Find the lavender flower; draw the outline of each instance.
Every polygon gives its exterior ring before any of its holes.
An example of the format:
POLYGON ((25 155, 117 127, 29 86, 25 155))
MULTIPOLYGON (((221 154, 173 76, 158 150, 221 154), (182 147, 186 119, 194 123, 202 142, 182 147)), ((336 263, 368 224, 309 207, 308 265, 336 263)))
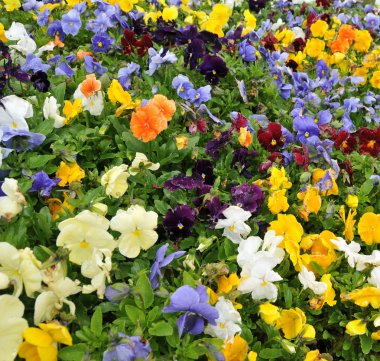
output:
POLYGON ((149 62, 149 70, 145 72, 150 76, 154 74, 156 70, 160 68, 162 64, 167 63, 173 63, 177 61, 177 58, 174 53, 171 52, 166 49, 161 48, 158 53, 154 48, 149 48, 148 52, 150 57, 149 62))
POLYGON ((105 292, 105 297, 106 297, 108 301, 116 303, 120 302, 130 294, 131 288, 125 283, 114 283, 113 285, 109 286, 106 287, 105 292))
POLYGON ((252 44, 251 46, 250 42, 246 39, 242 41, 239 46, 239 54, 245 62, 254 62, 256 59, 256 54, 255 56, 256 50, 255 48, 252 44))
POLYGON ((80 14, 77 10, 73 9, 64 15, 63 14, 61 24, 63 32, 67 35, 70 34, 74 36, 77 35, 81 27, 82 23, 80 18, 80 14))
POLYGON ((161 270, 163 268, 170 264, 173 260, 182 256, 187 252, 183 251, 178 251, 174 252, 167 256, 165 254, 168 248, 169 244, 168 242, 157 250, 156 257, 155 261, 151 267, 149 279, 151 283, 153 291, 159 287, 159 279, 163 277, 161 270))
POLYGON ((118 74, 118 80, 119 82, 122 86, 124 90, 132 89, 131 88, 131 82, 130 78, 132 74, 136 73, 138 74, 140 70, 140 65, 137 64, 133 62, 132 62, 128 64, 127 63, 127 67, 121 68, 119 69, 118 74))
POLYGON ((95 53, 100 53, 98 52, 106 53, 108 52, 113 41, 113 39, 109 37, 107 33, 97 33, 92 39, 92 48, 95 53))
POLYGON ((148 341, 143 339, 139 336, 128 336, 120 332, 117 339, 113 340, 110 347, 103 354, 103 361, 129 361, 146 360, 151 352, 152 351, 148 341))
POLYGON ((85 68, 88 73, 94 73, 94 72, 101 76, 102 75, 106 72, 107 72, 108 69, 100 64, 99 62, 94 61, 94 59, 90 56, 86 56, 85 54, 84 58, 85 68))
POLYGON ((3 133, 3 137, 2 135, 1 141, 5 144, 7 148, 12 148, 18 151, 30 150, 42 144, 46 137, 45 135, 38 133, 33 133, 23 129, 12 129, 7 126, 2 126, 3 133))
POLYGON ((61 179, 59 178, 53 179, 49 178, 48 174, 43 171, 40 171, 32 175, 32 177, 34 180, 32 186, 29 190, 29 192, 38 191, 40 191, 41 196, 42 196, 46 197, 51 195, 50 194, 53 188, 59 183, 61 179))
POLYGON ((215 307, 208 304, 209 297, 206 290, 206 287, 202 285, 198 286, 194 289, 187 285, 186 285, 179 288, 172 294, 169 306, 164 307, 162 311, 165 313, 184 312, 177 320, 178 331, 180 338, 184 333, 188 333, 196 335, 202 333, 204 328, 204 320, 213 325, 216 325, 216 320, 219 316, 219 314, 215 307))
POLYGON ((211 87, 212 86, 208 85, 195 90, 196 89, 190 89, 188 93, 188 97, 191 103, 192 103, 196 106, 200 106, 202 103, 206 102, 211 99, 211 87))

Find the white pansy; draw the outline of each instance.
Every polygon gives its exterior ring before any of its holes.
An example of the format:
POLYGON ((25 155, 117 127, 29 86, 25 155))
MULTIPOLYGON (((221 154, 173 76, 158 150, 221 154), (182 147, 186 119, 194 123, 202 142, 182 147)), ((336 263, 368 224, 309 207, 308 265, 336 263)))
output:
POLYGON ((238 311, 234 307, 233 303, 229 300, 227 300, 223 297, 219 297, 219 298, 215 306, 220 316, 216 320, 216 325, 208 324, 204 332, 214 337, 220 338, 224 341, 231 343, 233 342, 235 334, 239 333, 240 335, 241 329, 240 325, 241 323, 241 317, 238 311))
POLYGON ((111 220, 111 229, 120 232, 121 234, 119 238, 119 250, 122 255, 129 258, 134 258, 138 256, 141 249, 146 250, 153 246, 158 239, 158 234, 154 231, 157 227, 157 221, 158 217, 157 213, 150 211, 147 212, 144 208, 138 205, 130 206, 127 211, 119 209, 116 214, 111 220))
POLYGON ((140 171, 140 167, 141 165, 146 169, 148 169, 154 171, 159 169, 160 165, 159 163, 153 163, 149 161, 145 154, 138 152, 137 152, 129 170, 130 175, 135 175, 140 171))
POLYGON ((12 41, 16 41, 28 36, 28 34, 26 30, 24 25, 22 23, 14 22, 11 25, 11 26, 5 33, 7 39, 12 41))
POLYGON ((76 294, 81 291, 81 287, 79 285, 79 281, 74 281, 67 277, 59 280, 49 285, 49 287, 37 297, 35 304, 34 311, 34 323, 37 324, 50 321, 60 312, 65 304, 69 306, 70 313, 75 316, 75 304, 67 299, 70 296, 76 294))
POLYGON ((239 207, 235 206, 231 206, 224 210, 223 214, 227 219, 219 219, 215 227, 217 229, 224 229, 223 235, 229 239, 234 243, 239 244, 242 240, 242 236, 243 238, 247 237, 251 229, 248 225, 244 223, 246 221, 250 218, 251 214, 250 212, 246 211, 239 207))
POLYGON ((268 230, 264 236, 264 238, 262 246, 262 250, 269 252, 272 255, 277 259, 279 265, 285 257, 285 253, 284 249, 280 248, 279 249, 279 245, 283 240, 283 236, 277 236, 275 231, 271 230, 268 230))
POLYGON ((73 218, 65 220, 58 225, 60 232, 56 242, 57 246, 61 246, 70 250, 69 260, 74 263, 80 265, 85 261, 91 259, 94 249, 107 249, 112 252, 116 245, 116 243, 111 234, 107 232, 110 222, 103 216, 86 210, 81 212, 73 218))
POLYGON ((40 57, 41 56, 43 52, 49 51, 53 51, 55 46, 54 42, 52 40, 45 45, 39 48, 35 55, 38 57, 40 57))
POLYGON ((300 27, 293 27, 291 30, 295 36, 296 40, 298 38, 303 38, 301 39, 305 40, 305 35, 306 37, 304 30, 300 27))
POLYGON ((2 183, 1 189, 6 196, 0 196, 0 218, 5 217, 9 221, 15 216, 22 211, 25 205, 26 205, 26 201, 23 195, 19 190, 17 180, 12 178, 5 178, 3 185, 2 183))
POLYGON ((128 166, 124 164, 119 166, 115 166, 106 172, 101 178, 101 185, 105 188, 106 194, 114 198, 119 198, 124 195, 128 188, 127 178, 131 175, 127 172, 128 166))
POLYGON ((0 106, 0 126, 8 126, 13 129, 29 130, 28 124, 25 119, 33 116, 33 108, 31 104, 27 101, 14 95, 10 95, 1 99, 2 106, 0 106))
POLYGON ((277 261, 274 257, 268 256, 261 256, 256 259, 254 263, 244 268, 241 273, 241 281, 238 287, 238 290, 243 293, 251 293, 253 300, 260 300, 265 299, 270 300, 276 300, 278 292, 278 290, 274 282, 282 280, 282 277, 272 269, 277 265, 277 261))
POLYGON ((274 32, 278 30, 281 26, 285 25, 285 24, 281 18, 279 18, 276 23, 275 23, 271 26, 271 30, 274 32))
POLYGON ((327 288, 327 284, 323 283, 325 282, 320 282, 316 281, 316 278, 313 272, 307 270, 306 266, 302 266, 302 268, 299 274, 298 275, 299 280, 303 286, 303 289, 311 289, 316 295, 320 295, 324 293, 325 292, 327 288))
POLYGON ((59 112, 60 105, 58 103, 57 105, 57 100, 54 96, 50 96, 45 99, 43 107, 43 114, 45 119, 53 119, 54 121, 54 126, 55 128, 59 128, 63 127, 65 119, 65 118, 60 115, 59 112))
POLYGON ((35 257, 31 250, 28 247, 23 250, 19 250, 7 242, 0 242, 0 272, 6 275, 14 288, 14 295, 18 298, 21 294, 24 287, 28 297, 32 297, 34 292, 39 291, 41 288, 42 275, 40 269, 41 264, 35 257))
POLYGON ((24 55, 30 54, 34 53, 37 48, 37 46, 33 39, 29 36, 23 24, 15 22, 13 22, 11 26, 5 33, 7 39, 13 41, 17 41, 17 45, 10 45, 9 48, 16 50, 24 55))
POLYGON ((380 289, 380 267, 377 267, 372 270, 369 279, 368 277, 368 281, 372 286, 373 284, 376 288, 380 289))
POLYGON ((10 279, 7 275, 6 273, 0 272, 0 290, 2 290, 8 288, 10 284, 10 279))
POLYGON ((106 280, 110 283, 110 272, 112 268, 112 262, 111 260, 112 254, 109 250, 106 249, 102 250, 95 250, 91 259, 84 262, 81 267, 81 272, 83 276, 87 278, 91 278, 91 284, 83 286, 83 294, 91 293, 96 291, 99 299, 103 299, 106 286, 105 285, 106 280))
POLYGON ((359 253, 361 248, 359 244, 358 243, 353 241, 348 244, 346 242, 343 238, 339 237, 336 239, 332 239, 330 240, 333 244, 337 246, 339 251, 345 252, 345 256, 350 267, 355 268, 358 261, 360 257, 359 253))
POLYGON ((27 321, 22 317, 24 313, 25 308, 22 302, 17 297, 9 295, 0 295, 0 311, 1 309, 0 318, 0 361, 12 361, 16 358, 20 344, 22 343, 23 339, 22 335, 24 331, 28 326, 27 321))
POLYGON ((84 95, 80 89, 80 88, 82 84, 80 84, 74 93, 73 98, 76 99, 80 98, 82 100, 82 104, 83 110, 88 111, 91 115, 98 116, 102 113, 104 106, 103 93, 102 91, 98 91, 94 94, 88 98, 84 95))

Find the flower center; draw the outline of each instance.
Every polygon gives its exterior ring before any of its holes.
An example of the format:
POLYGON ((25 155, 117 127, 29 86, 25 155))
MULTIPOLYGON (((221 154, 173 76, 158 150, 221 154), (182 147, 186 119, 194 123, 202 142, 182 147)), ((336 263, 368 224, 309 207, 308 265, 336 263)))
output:
POLYGON ((318 123, 318 119, 317 116, 314 120, 314 123, 318 123))
POLYGON ((89 247, 89 243, 87 241, 83 241, 80 243, 80 247, 84 249, 88 248, 89 247))
POLYGON ((278 142, 274 139, 272 139, 271 144, 273 146, 275 146, 277 143, 278 142))
POLYGON ((72 26, 75 24, 72 22, 70 22, 69 25, 72 26))
POLYGON ((178 223, 177 227, 181 230, 185 227, 180 223, 178 223))
POLYGON ((201 96, 200 95, 198 92, 195 96, 196 100, 197 99, 201 96))
POLYGON ((15 128, 13 129, 17 128, 17 123, 15 122, 12 123, 12 128, 15 128))
POLYGON ((184 87, 181 87, 180 90, 180 92, 184 92, 185 88, 184 90, 184 87))
POLYGON ((306 138, 309 137, 309 132, 305 132, 305 136, 306 138))
POLYGON ((229 229, 232 231, 236 230, 235 229, 235 227, 236 226, 233 225, 229 226, 229 229))
POLYGON ((261 286, 265 286, 269 283, 268 282, 264 280, 261 282, 261 286))
POLYGON ((133 235, 137 237, 141 235, 141 229, 140 231, 137 227, 133 232, 133 235))
POLYGON ((376 141, 372 140, 368 142, 367 145, 368 148, 373 149, 375 144, 375 142, 376 141))
POLYGON ((97 46, 98 44, 98 47, 102 48, 100 47, 104 47, 103 46, 102 42, 98 42, 97 46))

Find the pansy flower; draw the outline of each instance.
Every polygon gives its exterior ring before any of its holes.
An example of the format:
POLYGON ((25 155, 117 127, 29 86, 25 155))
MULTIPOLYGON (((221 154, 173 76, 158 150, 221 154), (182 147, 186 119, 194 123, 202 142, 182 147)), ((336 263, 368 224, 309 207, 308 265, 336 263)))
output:
POLYGON ((203 61, 199 68, 201 74, 205 75, 206 80, 210 82, 213 85, 218 85, 220 77, 225 77, 228 73, 228 69, 223 59, 216 55, 208 55, 208 54, 204 56, 203 61))
POLYGON ((259 129, 257 133, 257 137, 260 143, 267 151, 272 152, 277 149, 279 149, 283 147, 285 143, 285 139, 282 133, 282 129, 280 124, 272 122, 270 122, 266 131, 262 128, 259 129))
POLYGON ((341 130, 334 138, 334 145, 336 149, 340 149, 341 150, 343 154, 349 154, 355 149, 357 142, 356 137, 344 130, 341 130))
POLYGON ((358 131, 359 145, 359 153, 362 154, 368 154, 374 157, 377 157, 380 151, 380 127, 377 127, 379 128, 373 130, 366 128, 362 128, 358 131))
POLYGON ((163 224, 170 239, 176 241, 182 238, 187 238, 191 233, 194 225, 195 219, 195 212, 190 206, 186 205, 178 205, 172 210, 168 210, 164 219, 163 224))

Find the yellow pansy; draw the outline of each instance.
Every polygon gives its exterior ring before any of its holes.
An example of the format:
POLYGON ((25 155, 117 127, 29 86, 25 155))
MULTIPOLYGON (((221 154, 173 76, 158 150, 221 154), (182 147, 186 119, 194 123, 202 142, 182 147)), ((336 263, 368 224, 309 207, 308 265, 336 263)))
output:
POLYGON ((227 342, 223 345, 222 352, 225 358, 225 361, 245 361, 246 358, 248 353, 248 342, 241 337, 242 336, 236 335, 232 343, 227 342))
POLYGON ((371 338, 376 341, 380 341, 380 330, 377 331, 372 333, 371 334, 371 338))
POLYGON ((274 326, 279 318, 280 318, 280 314, 279 309, 278 307, 272 304, 268 303, 264 303, 259 306, 259 312, 260 316, 263 320, 263 321, 269 325, 274 326))
POLYGON ((302 338, 310 340, 314 339, 316 334, 315 328, 311 325, 306 323, 302 331, 302 338))
POLYGON ((251 350, 248 354, 248 361, 255 361, 257 360, 257 356, 258 356, 256 352, 252 351, 251 350))
POLYGON ((325 47, 325 43, 323 40, 315 38, 311 38, 313 39, 308 39, 306 45, 305 50, 307 55, 311 57, 317 57, 324 51, 325 47))
POLYGON ((294 215, 277 214, 277 220, 270 222, 270 226, 267 230, 274 230, 278 236, 283 236, 285 241, 290 240, 297 243, 300 243, 303 232, 303 228, 301 224, 297 220, 294 215))
POLYGON ((359 77, 363 77, 363 81, 359 84, 361 85, 365 85, 367 81, 368 76, 368 69, 364 67, 358 67, 360 68, 356 68, 353 74, 355 76, 359 77))
POLYGON ((327 285, 327 289, 326 290, 323 294, 316 298, 311 299, 309 303, 311 308, 314 309, 319 310, 323 307, 325 303, 332 307, 338 302, 335 299, 335 295, 336 295, 335 291, 332 286, 331 279, 331 274, 324 274, 321 278, 321 282, 325 283, 327 285))
POLYGON ((342 294, 340 298, 344 301, 348 300, 353 302, 357 305, 361 307, 366 307, 370 305, 374 308, 380 308, 380 289, 373 287, 363 287, 365 288, 355 290, 347 294, 342 294))
POLYGON ((164 9, 162 12, 162 18, 167 22, 177 19, 178 15, 178 10, 177 6, 173 5, 172 6, 164 8, 164 9))
POLYGON ((11 12, 15 10, 20 8, 21 6, 21 4, 19 0, 3 0, 4 4, 5 4, 5 8, 7 12, 11 12))
POLYGON ((351 208, 356 209, 358 207, 359 199, 357 196, 350 194, 349 194, 346 199, 346 205, 351 208))
POLYGON ((176 137, 176 145, 178 150, 187 149, 188 145, 188 141, 189 141, 188 137, 184 136, 178 136, 180 137, 176 137))
POLYGON ((268 200, 268 207, 271 213, 273 214, 277 214, 281 212, 285 212, 287 211, 289 207, 288 200, 285 194, 286 193, 286 189, 280 189, 282 190, 275 191, 270 194, 268 200))
POLYGON ((271 192, 282 189, 290 189, 292 185, 292 184, 288 179, 286 175, 285 167, 281 167, 281 169, 275 168, 277 167, 272 167, 270 171, 271 173, 270 177, 268 179, 271 185, 270 190, 271 192))
POLYGON ((82 112, 82 100, 83 99, 79 98, 75 100, 73 102, 66 100, 64 102, 63 114, 65 115, 65 124, 70 124, 72 120, 82 112))
POLYGON ((233 289, 236 289, 240 282, 240 280, 237 274, 236 273, 232 273, 227 277, 223 275, 223 276, 218 277, 218 288, 217 293, 220 294, 226 294, 230 293, 233 289))
POLYGON ((282 31, 276 31, 275 36, 280 43, 285 47, 289 46, 293 41, 295 39, 295 35, 294 34, 291 30, 287 29, 283 29, 282 31))
POLYGON ((376 244, 380 244, 380 214, 376 214, 372 212, 366 212, 360 219, 358 225, 358 232, 360 237, 362 241, 369 245, 376 244))
POLYGON ((370 47, 372 42, 372 38, 371 35, 368 30, 357 30, 356 28, 355 33, 356 31, 356 36, 355 41, 353 47, 356 51, 363 53, 367 53, 370 47))
POLYGON ((81 169, 77 163, 70 163, 68 164, 62 161, 61 161, 60 165, 56 173, 56 177, 61 179, 58 185, 62 187, 75 181, 79 181, 85 177, 85 173, 83 169, 81 169))
POLYGON ((333 29, 326 31, 323 38, 325 39, 323 40, 329 41, 334 39, 335 35, 335 30, 333 29))
POLYGON ((71 346, 72 344, 72 339, 70 334, 66 327, 55 323, 51 323, 47 324, 39 324, 40 328, 30 327, 24 331, 23 336, 25 340, 21 345, 18 352, 19 357, 26 359, 26 361, 56 361, 58 356, 57 343, 60 343, 71 346))
POLYGON ((63 203, 60 199, 56 198, 51 198, 47 199, 46 203, 47 203, 49 210, 52 216, 53 221, 58 219, 61 215, 66 213, 66 210, 69 210, 71 212, 76 208, 67 201, 71 197, 67 194, 69 193, 64 192, 64 200, 63 203))
POLYGON ((0 41, 1 41, 5 43, 7 40, 6 36, 5 35, 5 31, 4 26, 0 21, 0 41))
POLYGON ((306 319, 305 315, 303 311, 297 307, 298 308, 286 310, 282 310, 280 316, 277 320, 276 324, 276 328, 280 329, 284 334, 285 339, 292 339, 296 337, 300 334, 304 327, 306 323, 306 319))
POLYGON ((306 57, 306 56, 303 52, 299 51, 298 50, 297 54, 290 53, 288 56, 287 61, 288 62, 291 60, 297 63, 298 65, 297 69, 299 70, 303 70, 303 68, 302 64, 304 61, 306 57))
POLYGON ((363 320, 359 319, 358 320, 354 320, 349 322, 348 323, 346 326, 346 333, 350 335, 351 336, 355 336, 365 334, 367 330, 367 328, 366 324, 363 320))
POLYGON ((343 235, 347 241, 352 241, 354 237, 354 226, 356 222, 354 218, 357 214, 356 210, 351 209, 350 208, 346 218, 345 209, 345 207, 342 205, 339 210, 339 213, 343 221, 344 225, 343 235))
POLYGON ((319 188, 315 187, 309 185, 306 190, 306 191, 298 193, 297 198, 303 201, 302 209, 303 213, 300 212, 301 216, 307 221, 309 220, 308 216, 311 212, 317 214, 321 208, 322 200, 319 194, 319 188))
POLYGON ((339 190, 334 177, 334 171, 331 169, 325 170, 318 168, 317 168, 313 171, 312 176, 312 183, 313 185, 320 181, 325 176, 328 171, 330 176, 327 181, 323 184, 324 188, 329 188, 325 191, 321 191, 321 195, 325 196, 332 195, 337 195, 339 194, 339 190))
POLYGON ((124 111, 129 109, 133 109, 141 102, 133 102, 130 93, 122 88, 122 87, 118 80, 114 79, 113 79, 110 86, 109 87, 107 93, 108 97, 112 104, 120 103, 122 105, 116 110, 115 114, 116 116, 120 116, 124 111))
POLYGON ((380 71, 375 71, 372 75, 371 80, 370 78, 370 83, 372 86, 373 87, 377 89, 380 89, 380 71))
POLYGON ((322 357, 319 351, 320 350, 312 350, 314 351, 309 351, 306 355, 304 361, 327 361, 326 359, 322 357))
POLYGON ((209 303, 212 305, 216 304, 219 298, 219 297, 211 288, 207 287, 206 290, 207 293, 209 297, 209 303))
POLYGON ((201 28, 202 30, 206 30, 217 35, 221 38, 224 34, 222 28, 226 25, 232 13, 232 9, 228 6, 224 4, 215 4, 209 16, 208 20, 202 23, 201 28))
POLYGON ((242 36, 244 36, 251 32, 255 30, 257 21, 255 16, 248 11, 250 10, 245 10, 243 14, 244 16, 245 27, 243 28, 242 32, 242 36))
POLYGON ((324 21, 319 19, 310 26, 311 34, 312 32, 313 37, 324 37, 324 36, 328 29, 328 24, 324 21))

